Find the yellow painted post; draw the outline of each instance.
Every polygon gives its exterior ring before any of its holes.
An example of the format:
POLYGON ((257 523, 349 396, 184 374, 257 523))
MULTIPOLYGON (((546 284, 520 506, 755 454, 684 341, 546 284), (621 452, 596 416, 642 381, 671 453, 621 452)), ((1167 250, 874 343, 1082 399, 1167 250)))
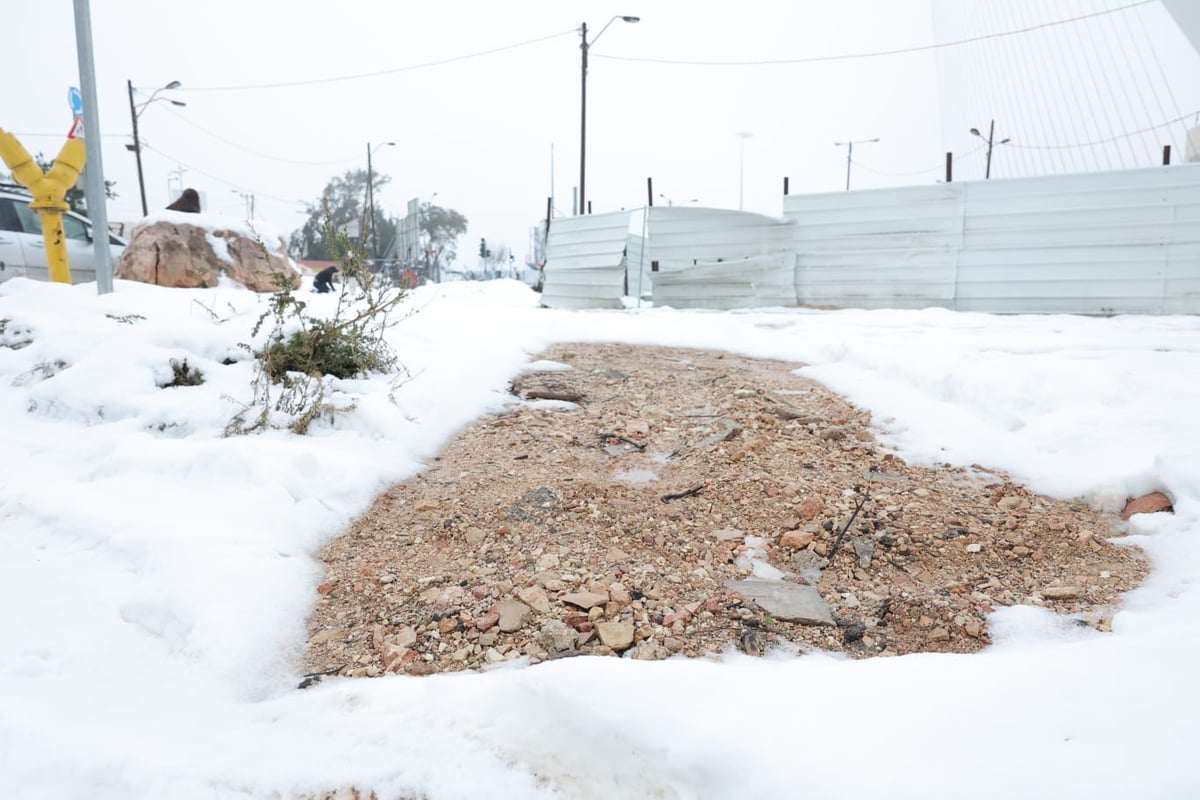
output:
POLYGON ((49 171, 44 173, 14 135, 0 128, 0 155, 16 180, 34 194, 30 205, 41 217, 49 274, 52 281, 70 283, 71 279, 62 215, 70 207, 65 201, 66 192, 75 185, 86 161, 86 147, 82 139, 68 139, 49 171))

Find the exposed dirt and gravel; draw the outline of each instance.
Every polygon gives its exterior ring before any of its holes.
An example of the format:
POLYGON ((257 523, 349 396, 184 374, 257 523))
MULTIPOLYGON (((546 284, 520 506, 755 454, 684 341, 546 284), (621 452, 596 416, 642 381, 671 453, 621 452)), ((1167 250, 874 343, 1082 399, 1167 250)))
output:
POLYGON ((327 571, 309 627, 306 672, 357 676, 466 670, 526 656, 530 662, 587 654, 657 659, 679 654, 697 657, 737 648, 755 654, 774 649, 840 651, 857 658, 918 652, 973 652, 990 642, 986 614, 1002 605, 1035 603, 1105 631, 1121 594, 1141 582, 1148 565, 1137 549, 1107 541, 1122 532, 1120 520, 1082 505, 1038 496, 995 472, 909 465, 876 443, 868 416, 815 382, 791 374, 800 365, 687 349, 581 344, 554 347, 543 358, 572 368, 530 372, 515 381, 512 411, 468 427, 421 476, 391 489, 322 555, 327 571), (828 605, 831 621, 779 619, 726 583, 747 578, 755 559, 781 570, 787 583, 813 585, 828 605))

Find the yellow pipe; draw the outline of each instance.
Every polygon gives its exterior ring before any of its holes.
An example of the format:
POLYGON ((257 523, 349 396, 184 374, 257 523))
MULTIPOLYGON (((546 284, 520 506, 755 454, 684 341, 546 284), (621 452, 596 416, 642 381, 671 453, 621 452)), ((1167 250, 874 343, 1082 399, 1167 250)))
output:
POLYGON ((86 148, 82 139, 68 139, 49 171, 44 173, 14 135, 0 128, 0 155, 16 180, 34 194, 30 207, 40 214, 50 279, 56 282, 71 283, 71 277, 62 214, 70 208, 65 201, 66 192, 75 185, 86 161, 86 148))

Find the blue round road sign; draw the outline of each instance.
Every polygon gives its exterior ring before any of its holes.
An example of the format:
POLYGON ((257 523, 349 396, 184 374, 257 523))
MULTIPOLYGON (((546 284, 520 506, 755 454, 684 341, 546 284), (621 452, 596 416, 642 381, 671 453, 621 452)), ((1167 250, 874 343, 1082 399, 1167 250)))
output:
POLYGON ((83 115, 83 100, 79 89, 75 87, 70 87, 68 93, 68 100, 73 116, 80 117, 83 115))

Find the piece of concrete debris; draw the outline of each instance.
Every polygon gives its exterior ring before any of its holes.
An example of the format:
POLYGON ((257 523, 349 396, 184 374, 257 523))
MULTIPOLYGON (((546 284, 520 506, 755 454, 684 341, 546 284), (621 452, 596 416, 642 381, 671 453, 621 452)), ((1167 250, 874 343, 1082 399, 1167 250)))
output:
POLYGON ((812 625, 826 625, 831 626, 835 624, 829 607, 814 587, 781 580, 749 580, 726 581, 725 585, 741 596, 752 601, 771 616, 780 620, 812 625))
POLYGON ((1173 502, 1169 496, 1162 492, 1157 491, 1137 498, 1128 499, 1121 513, 1122 520, 1128 520, 1132 515, 1141 513, 1174 512, 1173 502))

